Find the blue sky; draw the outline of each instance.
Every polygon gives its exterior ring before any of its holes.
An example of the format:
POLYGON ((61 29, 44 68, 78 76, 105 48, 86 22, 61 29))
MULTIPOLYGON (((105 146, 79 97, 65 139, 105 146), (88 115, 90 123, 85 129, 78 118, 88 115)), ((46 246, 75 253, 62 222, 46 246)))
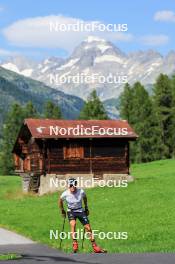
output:
POLYGON ((78 33, 70 34, 63 36, 55 32, 56 36, 50 35, 48 31, 40 27, 43 21, 58 17, 58 21, 60 17, 66 21, 76 20, 91 21, 99 21, 105 24, 111 23, 116 24, 120 23, 128 25, 128 31, 122 33, 123 35, 119 38, 111 34, 108 39, 108 34, 103 37, 112 42, 125 52, 129 52, 137 50, 155 49, 164 55, 174 49, 175 37, 175 1, 169 0, 164 1, 156 0, 148 0, 144 1, 136 0, 126 0, 122 1, 114 0, 63 0, 24 0, 0 0, 0 57, 16 54, 22 54, 30 57, 41 58, 54 55, 67 57, 76 45, 83 40, 83 35, 78 33), (34 27, 32 30, 32 22, 34 27))

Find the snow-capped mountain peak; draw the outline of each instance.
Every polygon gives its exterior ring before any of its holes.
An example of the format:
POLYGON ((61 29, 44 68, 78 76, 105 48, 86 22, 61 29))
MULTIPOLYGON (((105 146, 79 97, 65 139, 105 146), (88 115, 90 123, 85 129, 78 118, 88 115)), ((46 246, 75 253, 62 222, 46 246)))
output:
POLYGON ((2 67, 8 70, 13 71, 17 73, 25 76, 28 77, 32 76, 33 70, 32 68, 25 68, 20 70, 16 64, 9 62, 1 64, 2 67))
POLYGON ((175 72, 175 51, 171 51, 165 56, 163 56, 155 50, 138 51, 126 54, 112 43, 96 36, 89 36, 75 48, 71 56, 64 60, 60 58, 54 57, 45 58, 44 60, 38 63, 22 57, 9 58, 1 64, 2 67, 43 82, 48 85, 53 87, 54 89, 61 90, 69 94, 73 94, 86 99, 92 90, 96 89, 98 94, 102 100, 114 98, 116 99, 122 91, 126 81, 132 84, 137 81, 139 81, 146 85, 154 83, 157 76, 161 73, 171 74, 175 72), (83 81, 67 81, 66 77, 75 77, 78 75, 82 75, 88 77, 96 76, 96 81, 88 83, 83 78, 83 81), (104 82, 100 82, 97 77, 100 76, 104 79, 108 75, 116 77, 110 83, 104 82), (55 80, 64 79, 64 83, 58 82, 50 82, 50 75, 56 76, 55 80), (124 78, 125 82, 122 81, 124 78))
POLYGON ((95 36, 89 36, 83 41, 86 42, 90 43, 93 42, 106 42, 106 40, 95 36))

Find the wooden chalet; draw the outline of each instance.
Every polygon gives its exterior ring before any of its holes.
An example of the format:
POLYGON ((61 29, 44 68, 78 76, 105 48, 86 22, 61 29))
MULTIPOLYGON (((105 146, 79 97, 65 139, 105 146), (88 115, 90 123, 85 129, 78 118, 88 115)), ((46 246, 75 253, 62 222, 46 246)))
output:
POLYGON ((40 180, 41 176, 48 177, 48 175, 85 175, 89 174, 102 179, 104 174, 110 174, 115 175, 122 174, 129 175, 129 141, 134 140, 138 137, 133 130, 125 120, 64 120, 42 119, 25 119, 23 124, 20 130, 15 144, 13 149, 15 170, 19 174, 23 176, 25 191, 33 191, 38 192, 40 185, 40 180), (108 128, 127 129, 127 135, 101 135, 97 133, 89 136, 84 134, 78 135, 74 135, 71 131, 69 134, 65 132, 71 127, 75 128, 77 125, 87 127, 97 126, 101 128, 108 128), (64 129, 64 134, 64 135, 53 133, 55 127, 64 129))

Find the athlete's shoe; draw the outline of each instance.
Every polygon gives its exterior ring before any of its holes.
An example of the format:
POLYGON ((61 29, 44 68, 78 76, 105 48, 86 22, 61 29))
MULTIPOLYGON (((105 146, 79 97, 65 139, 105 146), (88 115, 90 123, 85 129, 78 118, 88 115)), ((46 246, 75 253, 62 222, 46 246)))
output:
POLYGON ((97 245, 94 241, 94 243, 92 245, 94 253, 107 253, 107 251, 103 249, 98 246, 97 245))
POLYGON ((78 242, 77 241, 73 241, 73 251, 75 254, 78 250, 78 242))

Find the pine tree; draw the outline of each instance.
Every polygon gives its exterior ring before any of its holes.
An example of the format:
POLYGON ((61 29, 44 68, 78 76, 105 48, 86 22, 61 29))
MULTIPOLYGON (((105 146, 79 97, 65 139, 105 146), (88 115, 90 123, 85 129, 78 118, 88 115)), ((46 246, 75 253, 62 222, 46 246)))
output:
POLYGON ((3 139, 2 146, 3 152, 1 158, 1 165, 3 174, 9 174, 13 172, 13 168, 12 149, 13 147, 23 121, 24 117, 25 117, 23 108, 18 104, 16 102, 11 108, 6 117, 3 128, 3 139))
POLYGON ((173 151, 172 138, 172 131, 173 121, 172 110, 173 102, 172 89, 172 85, 171 81, 167 75, 161 74, 160 74, 154 86, 153 95, 154 108, 159 122, 159 126, 161 130, 161 135, 162 141, 164 145, 164 151, 163 156, 167 158, 171 158, 172 156, 173 151))
POLYGON ((125 83, 124 90, 120 96, 119 100, 120 100, 119 106, 120 110, 120 116, 124 119, 126 119, 131 125, 132 121, 132 117, 133 101, 133 92, 131 86, 127 83, 126 85, 125 83))
POLYGON ((139 82, 138 82, 134 84, 132 91, 133 99, 132 120, 132 124, 136 132, 139 136, 139 139, 133 145, 132 152, 135 162, 145 162, 151 160, 151 138, 152 130, 150 122, 151 112, 151 103, 148 92, 145 89, 139 82))
POLYGON ((172 92, 172 123, 171 127, 172 141, 172 157, 175 158, 175 75, 173 75, 171 80, 172 92))
POLYGON ((38 117, 38 114, 35 108, 32 103, 33 102, 28 102, 25 106, 21 106, 17 103, 14 103, 11 107, 5 119, 3 129, 2 147, 3 151, 1 157, 1 161, 0 161, 3 174, 11 174, 13 171, 14 167, 12 154, 12 150, 14 145, 21 126, 25 118, 34 118, 38 117))
POLYGON ((44 111, 43 114, 45 118, 57 119, 61 119, 62 115, 61 116, 61 111, 59 107, 60 106, 55 105, 52 101, 48 100, 50 101, 47 101, 44 107, 44 111))
POLYGON ((38 114, 36 109, 31 101, 29 101, 24 108, 24 114, 25 118, 36 118, 40 115, 38 114))
POLYGON ((120 114, 123 119, 127 119, 132 126, 139 137, 135 142, 131 143, 131 160, 138 163, 143 162, 147 162, 153 160, 159 159, 161 153, 162 147, 160 137, 160 132, 157 128, 157 122, 156 118, 154 114, 152 102, 150 97, 148 93, 142 85, 137 81, 131 88, 129 85, 125 86, 124 91, 121 96, 120 101, 120 114))
POLYGON ((81 112, 80 113, 79 119, 86 119, 84 120, 92 119, 103 120, 108 119, 108 117, 102 102, 100 100, 95 90, 93 90, 84 106, 81 112))

